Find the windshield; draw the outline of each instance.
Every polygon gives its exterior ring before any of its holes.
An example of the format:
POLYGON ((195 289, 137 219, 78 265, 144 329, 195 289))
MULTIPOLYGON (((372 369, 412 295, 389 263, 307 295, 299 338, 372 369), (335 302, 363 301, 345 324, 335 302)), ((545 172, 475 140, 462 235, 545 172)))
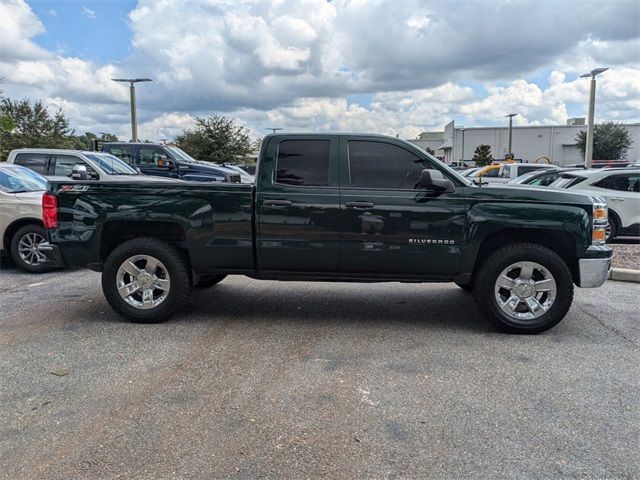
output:
POLYGON ((87 158, 97 163, 100 168, 108 175, 138 175, 137 171, 118 158, 110 154, 103 153, 99 154, 95 153, 86 153, 87 158))
POLYGON ((188 154, 181 149, 177 147, 166 147, 172 154, 180 160, 182 160, 188 162, 193 162, 197 161, 188 154))
POLYGON ((581 177, 570 175, 566 175, 560 177, 550 184, 549 186, 553 188, 566 188, 585 179, 584 177, 577 182, 575 181, 581 178, 581 177))
POLYGON ((13 193, 39 191, 46 190, 47 181, 44 177, 33 171, 23 167, 18 166, 10 167, 0 168, 0 191, 7 193, 13 193))
POLYGON ((542 175, 549 173, 549 172, 532 171, 532 172, 525 173, 513 179, 506 183, 515 184, 524 184, 528 182, 530 180, 542 175))

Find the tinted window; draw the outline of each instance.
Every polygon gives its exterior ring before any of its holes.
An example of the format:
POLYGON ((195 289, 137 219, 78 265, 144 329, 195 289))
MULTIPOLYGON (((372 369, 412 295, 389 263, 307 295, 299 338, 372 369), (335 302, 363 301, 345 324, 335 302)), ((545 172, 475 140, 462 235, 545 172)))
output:
POLYGON ((532 185, 548 186, 552 183, 558 178, 558 173, 550 173, 542 175, 539 176, 534 180, 529 183, 532 185))
POLYGON ((351 187, 357 187, 387 189, 414 189, 420 179, 420 175, 425 166, 420 158, 404 148, 394 145, 379 142, 367 141, 349 141, 349 162, 351 187))
POLYGON ((132 150, 131 146, 111 146, 107 152, 119 158, 129 164, 131 163, 132 150))
POLYGON ((636 174, 625 175, 613 175, 605 178, 596 183, 595 186, 611 190, 622 191, 633 191, 637 192, 640 191, 640 175, 636 174))
POLYGON ((162 157, 168 157, 160 148, 154 147, 143 147, 145 146, 139 148, 139 165, 158 165, 158 160, 162 157))
POLYGON ((48 174, 48 162, 49 156, 48 154, 30 153, 21 153, 16 156, 14 163, 16 164, 24 166, 38 173, 46 175, 48 174))
POLYGON ((539 168, 543 168, 545 167, 527 166, 520 166, 518 173, 520 175, 534 171, 541 169, 539 168))
POLYGON ((56 155, 53 166, 51 174, 57 176, 70 176, 72 172, 73 168, 76 164, 80 164, 84 165, 89 169, 88 165, 81 159, 73 156, 65 155, 56 155))
POLYGON ((330 140, 288 140, 279 143, 276 171, 276 182, 281 184, 311 186, 328 186, 330 151, 330 140))

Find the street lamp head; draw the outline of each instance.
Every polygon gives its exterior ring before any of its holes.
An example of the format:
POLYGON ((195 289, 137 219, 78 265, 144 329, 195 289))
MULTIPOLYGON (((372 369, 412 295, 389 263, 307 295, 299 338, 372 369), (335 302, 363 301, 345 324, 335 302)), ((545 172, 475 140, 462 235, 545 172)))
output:
POLYGON ((505 117, 511 118, 518 115, 518 113, 513 113, 505 115, 505 117))
POLYGON ((588 73, 581 75, 580 78, 590 78, 588 77, 594 78, 599 74, 600 74, 608 70, 609 70, 608 66, 607 68, 597 68, 588 73))
POLYGON ((152 79, 146 78, 123 79, 112 78, 111 80, 117 82, 124 82, 134 84, 132 83, 143 82, 148 82, 152 81, 152 79))

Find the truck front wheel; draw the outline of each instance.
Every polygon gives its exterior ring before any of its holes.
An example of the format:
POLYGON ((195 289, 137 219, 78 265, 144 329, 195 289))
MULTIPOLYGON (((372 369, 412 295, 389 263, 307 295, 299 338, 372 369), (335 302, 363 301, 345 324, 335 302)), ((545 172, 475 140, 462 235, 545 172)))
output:
POLYGON ((188 301, 191 291, 191 282, 186 258, 179 250, 164 242, 147 238, 140 238, 128 241, 118 246, 106 259, 102 274, 102 285, 104 294, 111 307, 122 316, 131 321, 141 323, 154 323, 164 320, 188 301))
POLYGON ((481 265, 475 278, 473 294, 475 300, 485 317, 500 329, 506 332, 532 334, 542 332, 551 328, 562 320, 570 308, 573 297, 573 283, 571 273, 564 260, 552 250, 540 245, 528 243, 515 243, 504 247, 494 252, 481 265))

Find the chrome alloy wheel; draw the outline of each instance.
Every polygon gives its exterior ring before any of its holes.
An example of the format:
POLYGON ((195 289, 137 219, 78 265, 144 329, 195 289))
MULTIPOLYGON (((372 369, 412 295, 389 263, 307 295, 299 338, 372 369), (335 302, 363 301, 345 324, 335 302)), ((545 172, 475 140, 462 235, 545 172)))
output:
POLYGON ((135 255, 125 260, 119 268, 116 277, 117 290, 122 298, 130 305, 139 309, 149 309, 157 307, 166 299, 171 286, 168 271, 164 264, 157 259, 149 255, 135 255))
POLYGON ((41 244, 45 242, 45 238, 41 235, 34 232, 24 234, 18 243, 18 253, 22 261, 29 265, 37 265, 46 260, 46 256, 40 251, 41 244))
POLYGON ((502 312, 514 320, 530 320, 538 318, 547 312, 552 306, 555 300, 557 292, 556 281, 548 269, 535 262, 525 261, 512 264, 503 270, 497 278, 494 289, 497 303, 502 312))

